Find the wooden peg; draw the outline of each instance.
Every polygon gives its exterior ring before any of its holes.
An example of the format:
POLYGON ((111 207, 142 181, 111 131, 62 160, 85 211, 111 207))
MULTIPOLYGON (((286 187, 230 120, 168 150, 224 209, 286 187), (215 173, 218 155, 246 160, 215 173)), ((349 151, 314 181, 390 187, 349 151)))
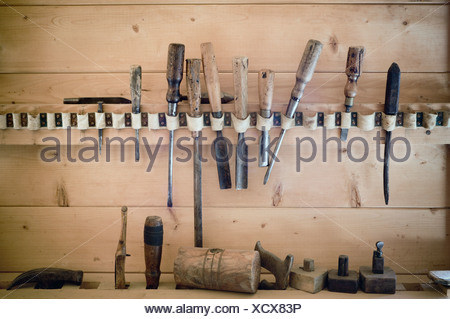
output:
POLYGON ((315 268, 313 259, 305 258, 303 264, 303 268, 298 265, 294 265, 292 269, 290 274, 289 285, 293 288, 311 293, 316 293, 320 291, 325 288, 327 278, 328 270, 325 268, 319 267, 315 268))
POLYGON ((333 269, 328 272, 328 290, 333 292, 356 293, 358 289, 358 276, 357 272, 349 269, 349 260, 347 255, 340 255, 339 260, 338 269, 333 269))

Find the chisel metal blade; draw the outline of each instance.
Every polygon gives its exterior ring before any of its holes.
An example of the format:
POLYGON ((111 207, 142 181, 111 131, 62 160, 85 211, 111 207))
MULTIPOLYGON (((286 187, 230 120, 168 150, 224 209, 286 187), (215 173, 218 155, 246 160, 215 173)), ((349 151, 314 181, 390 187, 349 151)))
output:
POLYGON ((244 133, 238 133, 238 144, 236 150, 236 168, 235 166, 236 172, 236 189, 238 190, 247 189, 248 185, 248 147, 245 141, 244 133))
POLYGON ((217 131, 217 138, 213 141, 214 146, 214 150, 215 154, 214 155, 217 165, 218 176, 220 189, 229 189, 232 187, 228 153, 228 147, 227 140, 223 136, 222 131, 217 131))

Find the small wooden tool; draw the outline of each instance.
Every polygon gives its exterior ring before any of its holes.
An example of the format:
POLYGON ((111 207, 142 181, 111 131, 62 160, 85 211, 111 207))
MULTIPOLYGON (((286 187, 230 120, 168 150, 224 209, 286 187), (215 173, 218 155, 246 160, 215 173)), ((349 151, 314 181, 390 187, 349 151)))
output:
POLYGON ((350 270, 349 272, 349 259, 347 255, 340 255, 339 260, 338 269, 333 269, 328 272, 328 290, 333 292, 356 293, 358 289, 358 275, 356 271, 350 270))
POLYGON ((319 268, 315 267, 313 259, 305 258, 304 260, 303 267, 298 265, 294 265, 291 271, 290 276, 290 280, 289 285, 294 288, 311 293, 316 293, 324 289, 326 283, 328 272, 327 268, 319 268))
POLYGON ((160 269, 161 257, 162 253, 163 235, 163 225, 161 217, 157 216, 148 216, 146 219, 144 229, 144 249, 146 269, 145 274, 147 284, 145 289, 157 289, 159 285, 159 281, 161 273, 160 269))
POLYGON ((125 260, 128 255, 126 253, 126 239, 127 217, 127 207, 123 206, 121 209, 121 216, 122 222, 121 233, 118 244, 115 256, 115 289, 124 289, 128 288, 129 284, 125 280, 125 260))
POLYGON ((380 241, 376 243, 377 250, 373 251, 373 255, 372 268, 368 266, 361 266, 359 271, 360 273, 360 282, 361 290, 368 293, 394 294, 396 286, 396 274, 392 269, 388 267, 384 267, 384 259, 382 250, 384 243, 380 241))

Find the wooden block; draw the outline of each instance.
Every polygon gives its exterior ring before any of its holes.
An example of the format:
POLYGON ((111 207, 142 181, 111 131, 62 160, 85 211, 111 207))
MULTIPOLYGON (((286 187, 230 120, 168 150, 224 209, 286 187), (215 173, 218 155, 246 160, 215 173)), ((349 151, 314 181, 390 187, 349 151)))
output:
POLYGON ((294 264, 290 274, 290 278, 289 285, 294 288, 311 293, 316 293, 324 289, 326 283, 328 271, 326 268, 319 267, 319 268, 313 266, 310 272, 307 267, 312 265, 305 260, 303 266, 297 265, 299 264, 294 264))
POLYGON ((356 271, 350 270, 347 276, 338 276, 338 269, 333 269, 328 272, 328 290, 333 292, 356 293, 358 290, 358 274, 356 271))
POLYGON ((396 275, 394 271, 389 267, 384 267, 384 274, 376 274, 372 272, 372 268, 368 266, 361 266, 359 270, 360 274, 360 285, 362 290, 367 293, 393 294, 395 293, 396 285, 396 275))

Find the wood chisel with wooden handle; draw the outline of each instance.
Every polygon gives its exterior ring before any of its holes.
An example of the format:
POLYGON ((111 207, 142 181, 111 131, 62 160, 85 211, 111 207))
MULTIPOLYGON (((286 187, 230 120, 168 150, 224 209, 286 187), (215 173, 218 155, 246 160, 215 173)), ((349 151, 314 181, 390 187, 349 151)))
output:
MULTIPOLYGON (((201 131, 195 131, 191 133, 194 140, 194 172, 193 176, 194 180, 194 237, 195 247, 202 247, 203 243, 202 228, 202 192, 201 173, 202 175, 201 166, 201 152, 199 142, 199 138, 201 131)), ((190 108, 190 116, 196 118, 201 117, 200 102, 201 91, 200 82, 201 59, 186 59, 186 73, 188 97, 190 108)))
MULTIPOLYGON (((346 85, 344 89, 346 113, 350 113, 350 110, 353 105, 355 97, 357 93, 357 81, 360 76, 362 72, 361 68, 362 66, 365 50, 361 45, 356 47, 350 47, 348 51, 347 61, 346 68, 347 81, 346 85)), ((342 128, 340 137, 342 141, 346 141, 348 134, 348 128, 342 128)))
MULTIPOLYGON (((235 97, 235 115, 237 119, 244 120, 248 117, 247 109, 248 99, 247 90, 248 68, 248 57, 233 57, 233 73, 235 97)), ((238 142, 236 148, 235 178, 236 188, 238 190, 247 189, 248 185, 248 147, 245 141, 244 133, 238 133, 238 142)))
MULTIPOLYGON (((392 63, 388 71, 385 98, 384 113, 387 115, 396 115, 398 112, 399 99, 400 79, 400 68, 396 63, 392 63)), ((389 163, 391 143, 391 131, 386 131, 384 159, 383 181, 385 204, 388 205, 389 199, 389 163)))
MULTIPOLYGON (((296 83, 291 93, 291 97, 285 114, 287 118, 293 118, 301 98, 302 98, 306 84, 311 80, 319 57, 323 46, 322 43, 316 40, 309 40, 305 49, 296 74, 296 83)), ((278 140, 270 163, 264 178, 264 184, 267 183, 276 160, 283 138, 286 133, 286 129, 281 129, 280 135, 278 140)))
MULTIPOLYGON (((218 69, 216 63, 212 43, 201 43, 201 50, 203 65, 203 70, 212 112, 212 116, 215 118, 222 118, 223 114, 221 104, 221 94, 218 69)), ((231 188, 231 177, 229 164, 228 147, 227 143, 223 136, 222 131, 218 129, 217 133, 217 137, 214 141, 214 153, 217 166, 220 189, 227 189, 231 188)))
MULTIPOLYGON (((141 81, 142 75, 141 66, 133 65, 130 70, 130 86, 132 105, 132 114, 140 114, 141 94, 141 81)), ((137 128, 136 131, 135 156, 135 162, 139 161, 140 154, 139 153, 139 131, 137 128)))
MULTIPOLYGON (((166 99, 168 103, 168 116, 176 117, 177 111, 177 105, 181 98, 180 91, 180 85, 183 75, 184 56, 185 46, 182 44, 171 43, 168 48, 167 71, 166 76, 168 84, 168 90, 166 95, 166 99)), ((167 206, 172 207, 173 203, 172 196, 173 174, 173 154, 174 132, 173 130, 169 130, 169 141, 168 186, 168 193, 167 206)))
MULTIPOLYGON (((273 95, 274 83, 274 79, 275 75, 274 71, 268 69, 264 69, 259 71, 258 78, 258 87, 259 95, 260 113, 261 117, 268 119, 271 115, 271 110, 273 95)), ((260 136, 259 145, 259 167, 264 167, 269 165, 269 154, 268 150, 270 143, 270 138, 269 131, 264 126, 260 136)))

